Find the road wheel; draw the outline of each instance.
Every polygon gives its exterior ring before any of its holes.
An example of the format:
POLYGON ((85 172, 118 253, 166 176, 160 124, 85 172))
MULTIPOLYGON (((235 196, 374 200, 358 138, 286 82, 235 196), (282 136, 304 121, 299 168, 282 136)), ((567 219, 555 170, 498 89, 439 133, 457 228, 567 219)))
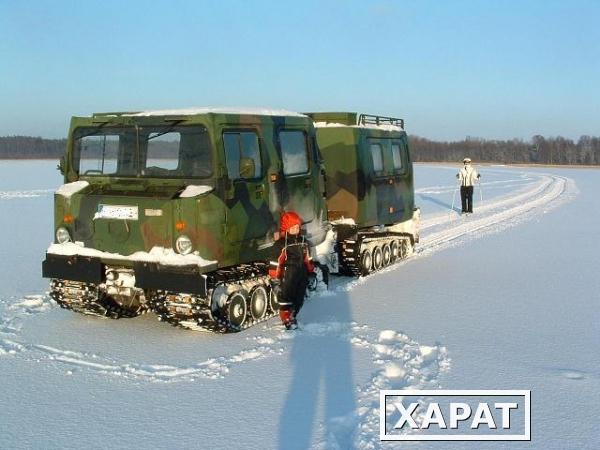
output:
POLYGON ((390 245, 386 243, 382 247, 382 262, 383 266, 386 266, 390 264, 391 260, 391 250, 390 245))
POLYGON ((390 245, 390 249, 391 253, 390 258, 390 262, 394 262, 399 258, 400 246, 400 242, 397 240, 393 240, 390 245))
POLYGON ((275 289, 271 289, 269 295, 269 305, 271 310, 275 313, 279 312, 280 307, 279 300, 277 295, 275 291, 275 289))
POLYGON ((373 268, 374 270, 378 270, 382 267, 383 261, 383 254, 381 248, 378 246, 373 249, 372 257, 373 259, 373 268))
POLYGON ((369 274, 371 272, 373 260, 371 252, 369 249, 365 249, 362 254, 360 258, 360 269, 361 275, 365 276, 369 274))
POLYGON ((269 298, 266 290, 264 286, 260 285, 254 288, 251 292, 250 297, 250 312, 253 319, 258 320, 262 319, 266 315, 267 307, 269 302, 269 298))
POLYGON ((240 290, 235 292, 230 295, 227 301, 226 310, 226 316, 229 323, 233 328, 241 328, 246 319, 247 315, 247 311, 246 298, 245 292, 240 290))

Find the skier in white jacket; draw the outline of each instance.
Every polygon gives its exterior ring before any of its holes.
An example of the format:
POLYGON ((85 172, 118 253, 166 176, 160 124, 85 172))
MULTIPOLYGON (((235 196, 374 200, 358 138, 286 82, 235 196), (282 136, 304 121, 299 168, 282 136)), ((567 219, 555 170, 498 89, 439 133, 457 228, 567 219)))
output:
POLYGON ((456 176, 459 180, 460 184, 460 188, 462 208, 462 213, 473 213, 473 193, 476 180, 480 179, 480 175, 471 164, 471 158, 464 158, 463 162, 464 166, 456 176))

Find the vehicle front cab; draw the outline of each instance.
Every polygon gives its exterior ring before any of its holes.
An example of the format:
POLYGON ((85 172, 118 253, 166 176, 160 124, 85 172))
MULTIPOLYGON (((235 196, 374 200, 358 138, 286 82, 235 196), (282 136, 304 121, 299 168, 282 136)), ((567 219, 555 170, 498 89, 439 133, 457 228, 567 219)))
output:
POLYGON ((72 118, 66 154, 61 162, 65 183, 55 194, 55 242, 48 250, 43 270, 44 277, 103 284, 112 271, 133 271, 135 288, 174 290, 204 295, 206 291, 206 274, 220 267, 228 267, 266 257, 281 211, 291 208, 300 212, 313 239, 322 239, 325 202, 323 196, 324 184, 311 121, 308 117, 294 114, 270 114, 201 110, 181 113, 167 112, 111 113, 72 118))

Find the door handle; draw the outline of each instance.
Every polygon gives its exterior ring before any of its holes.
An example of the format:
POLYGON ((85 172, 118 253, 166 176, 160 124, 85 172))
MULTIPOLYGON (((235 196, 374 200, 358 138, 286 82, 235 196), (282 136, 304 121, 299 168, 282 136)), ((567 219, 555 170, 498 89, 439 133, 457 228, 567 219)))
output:
POLYGON ((260 199, 258 198, 262 198, 264 191, 264 187, 261 185, 257 186, 255 186, 255 198, 260 199))

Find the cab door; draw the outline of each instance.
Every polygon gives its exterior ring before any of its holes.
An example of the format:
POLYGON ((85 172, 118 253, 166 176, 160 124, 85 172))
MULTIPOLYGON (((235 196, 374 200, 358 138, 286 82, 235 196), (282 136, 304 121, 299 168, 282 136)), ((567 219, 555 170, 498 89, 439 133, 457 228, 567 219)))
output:
POLYGON ((391 164, 390 143, 388 139, 371 137, 367 141, 372 164, 372 171, 370 175, 372 182, 372 187, 369 192, 369 209, 370 217, 377 217, 377 224, 388 224, 393 221, 391 217, 394 211, 394 198, 393 173, 391 169, 391 164))
POLYGON ((235 130, 224 130, 222 137, 226 163, 227 175, 229 182, 225 195, 227 207, 226 235, 230 244, 240 243, 242 252, 250 257, 253 250, 265 244, 269 239, 275 224, 268 204, 269 194, 263 167, 263 158, 258 131, 253 129, 235 130))
POLYGON ((309 144, 307 134, 304 129, 282 128, 278 130, 277 140, 282 162, 283 183, 278 185, 281 207, 285 210, 298 212, 304 223, 311 222, 315 216, 316 200, 318 196, 315 190, 319 189, 314 183, 311 171, 311 162, 309 144))
POLYGON ((411 165, 406 138, 391 140, 391 146, 392 164, 394 179, 396 217, 394 217, 394 221, 408 220, 412 215, 412 210, 414 206, 414 200, 411 165))

